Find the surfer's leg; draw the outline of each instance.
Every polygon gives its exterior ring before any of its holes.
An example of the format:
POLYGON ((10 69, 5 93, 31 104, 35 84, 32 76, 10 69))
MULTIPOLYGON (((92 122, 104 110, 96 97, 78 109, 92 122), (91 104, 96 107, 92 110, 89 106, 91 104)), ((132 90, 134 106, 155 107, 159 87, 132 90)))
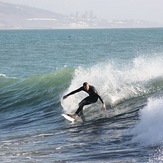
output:
POLYGON ((89 96, 84 99, 79 103, 79 107, 75 113, 76 114, 80 116, 79 114, 82 113, 83 115, 83 107, 86 105, 88 105, 92 103, 89 96))
POLYGON ((83 109, 84 105, 90 104, 87 102, 87 98, 83 99, 79 104, 79 106, 76 112, 74 113, 76 114, 68 114, 69 116, 75 119, 75 118, 79 116, 83 116, 83 109))
POLYGON ((79 115, 84 123, 85 121, 85 117, 83 113, 83 108, 78 114, 78 117, 79 115))
POLYGON ((80 112, 81 113, 82 113, 83 116, 83 107, 86 105, 88 105, 96 102, 98 98, 96 98, 94 99, 89 96, 85 98, 79 103, 79 106, 76 112, 74 113, 76 114, 68 115, 72 117, 72 118, 76 118, 77 116, 81 116, 80 112))

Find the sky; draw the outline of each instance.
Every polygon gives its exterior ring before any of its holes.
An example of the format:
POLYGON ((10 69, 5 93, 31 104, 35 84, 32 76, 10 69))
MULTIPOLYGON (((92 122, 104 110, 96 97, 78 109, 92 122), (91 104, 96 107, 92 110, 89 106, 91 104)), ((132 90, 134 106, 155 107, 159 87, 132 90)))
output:
POLYGON ((13 3, 27 5, 32 7, 44 9, 52 11, 56 13, 67 15, 74 14, 77 12, 81 14, 85 13, 86 11, 90 12, 91 11, 97 18, 101 18, 111 20, 143 20, 151 22, 155 22, 163 25, 163 0, 0 0, 0 2, 13 3))

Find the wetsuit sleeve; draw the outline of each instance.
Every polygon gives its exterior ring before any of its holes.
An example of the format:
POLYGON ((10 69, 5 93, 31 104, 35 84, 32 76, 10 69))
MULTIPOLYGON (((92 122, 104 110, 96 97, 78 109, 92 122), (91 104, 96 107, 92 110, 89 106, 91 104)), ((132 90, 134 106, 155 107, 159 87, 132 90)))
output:
POLYGON ((103 104, 104 102, 100 96, 99 94, 98 97, 103 104))
POLYGON ((80 88, 73 91, 66 95, 68 96, 72 95, 83 90, 83 87, 80 87, 80 88))

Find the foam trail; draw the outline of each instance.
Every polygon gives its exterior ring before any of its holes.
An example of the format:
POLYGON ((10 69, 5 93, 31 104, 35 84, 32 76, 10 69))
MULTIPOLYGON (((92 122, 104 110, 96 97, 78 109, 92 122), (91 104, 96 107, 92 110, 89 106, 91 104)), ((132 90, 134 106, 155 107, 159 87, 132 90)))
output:
MULTIPOLYGON (((94 85, 107 104, 114 105, 119 102, 123 100, 128 99, 146 94, 150 93, 151 89, 153 89, 149 84, 151 80, 155 80, 156 78, 163 77, 162 61, 163 57, 155 57, 151 58, 145 57, 138 57, 128 64, 118 63, 112 61, 98 64, 91 67, 79 67, 75 70, 73 78, 69 87, 66 91, 65 94, 78 88, 83 85, 81 84, 86 81, 92 85, 94 85)), ((66 113, 67 112, 74 112, 77 108, 79 103, 83 98, 87 96, 85 93, 79 93, 69 97, 68 100, 62 100, 61 103, 66 113)))
POLYGON ((134 142, 137 142, 146 145, 161 145, 163 142, 163 117, 163 97, 161 97, 157 99, 151 98, 149 99, 146 107, 140 111, 140 120, 138 124, 131 130, 131 133, 135 135, 133 139, 134 142))
POLYGON ((163 161, 163 147, 161 147, 157 148, 157 149, 152 157, 150 157, 148 163, 162 163, 163 161))
POLYGON ((6 75, 4 74, 0 74, 0 77, 6 77, 6 75))

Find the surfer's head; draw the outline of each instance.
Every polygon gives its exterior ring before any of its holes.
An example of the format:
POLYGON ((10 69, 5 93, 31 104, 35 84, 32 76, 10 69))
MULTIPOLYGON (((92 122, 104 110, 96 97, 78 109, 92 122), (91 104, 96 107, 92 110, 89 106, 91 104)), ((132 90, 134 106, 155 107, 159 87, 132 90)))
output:
POLYGON ((89 84, 86 82, 84 82, 83 85, 84 88, 87 92, 89 89, 89 84))

